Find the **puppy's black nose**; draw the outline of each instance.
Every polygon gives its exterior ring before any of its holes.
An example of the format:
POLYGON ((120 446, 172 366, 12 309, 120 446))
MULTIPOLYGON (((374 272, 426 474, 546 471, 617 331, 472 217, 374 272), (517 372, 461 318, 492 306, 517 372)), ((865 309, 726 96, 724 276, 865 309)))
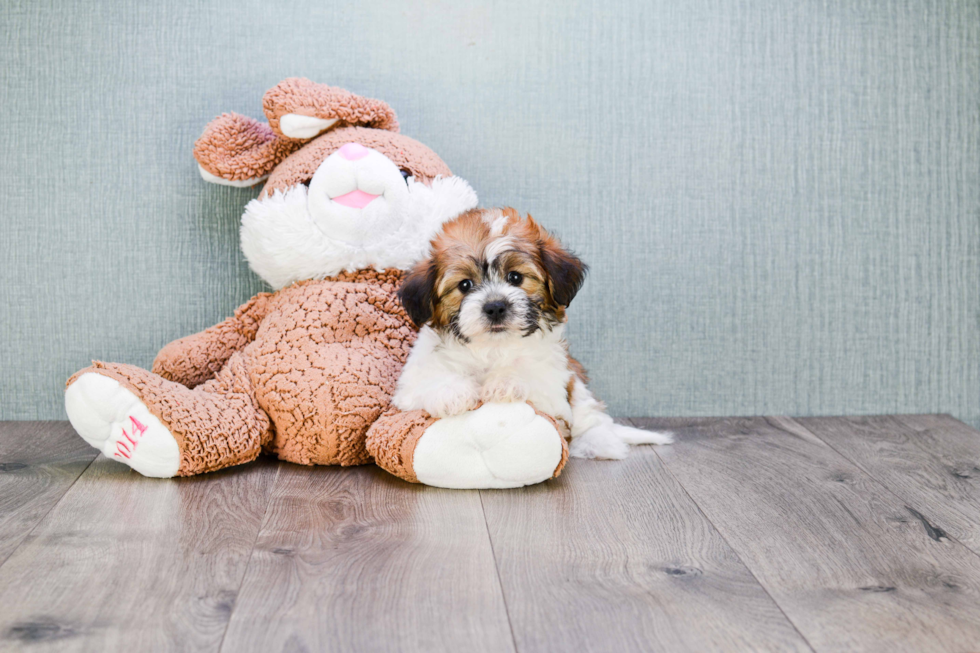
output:
POLYGON ((483 309, 484 314, 486 315, 491 324, 498 324, 503 321, 509 307, 508 302, 501 300, 497 300, 485 303, 483 309))

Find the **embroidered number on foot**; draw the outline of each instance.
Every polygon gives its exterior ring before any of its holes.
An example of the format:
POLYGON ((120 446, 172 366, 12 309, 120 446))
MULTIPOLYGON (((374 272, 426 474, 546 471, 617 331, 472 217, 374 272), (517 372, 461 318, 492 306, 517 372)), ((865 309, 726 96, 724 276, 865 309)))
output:
POLYGON ((122 432, 123 437, 131 444, 131 449, 125 442, 121 440, 116 443, 117 450, 113 455, 116 457, 122 457, 130 459, 133 451, 135 451, 139 438, 141 438, 147 429, 147 427, 134 417, 129 416, 132 426, 132 430, 130 435, 123 427, 122 432))

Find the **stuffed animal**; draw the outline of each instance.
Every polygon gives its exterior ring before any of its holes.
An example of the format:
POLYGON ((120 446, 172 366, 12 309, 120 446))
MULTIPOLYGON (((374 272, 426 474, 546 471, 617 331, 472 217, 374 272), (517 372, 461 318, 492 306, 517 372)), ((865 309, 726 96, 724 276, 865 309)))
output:
POLYGON ((528 404, 486 404, 462 415, 438 420, 421 411, 400 412, 390 406, 399 373, 417 334, 395 294, 404 271, 423 258, 441 224, 477 204, 475 192, 428 147, 399 133, 397 118, 388 104, 294 77, 267 91, 262 104, 269 124, 227 113, 211 122, 195 145, 194 154, 206 181, 246 187, 267 179, 261 195, 246 206, 241 225, 241 246, 252 269, 275 290, 254 296, 222 323, 164 346, 149 371, 127 364, 96 362, 69 378, 65 398, 68 417, 80 436, 103 453, 148 477, 192 476, 252 461, 262 452, 302 465, 358 465, 374 462, 404 480, 454 488, 519 487, 557 476, 567 458, 566 427, 528 404))

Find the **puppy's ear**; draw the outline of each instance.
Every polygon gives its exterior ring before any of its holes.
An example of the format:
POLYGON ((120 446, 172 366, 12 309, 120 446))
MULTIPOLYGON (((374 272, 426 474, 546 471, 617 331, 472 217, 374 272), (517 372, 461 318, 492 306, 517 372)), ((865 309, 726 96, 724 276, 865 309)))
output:
POLYGON ((561 243, 528 216, 529 221, 537 227, 539 236, 538 242, 542 265, 549 278, 549 283, 552 295, 557 304, 567 307, 583 285, 589 267, 572 253, 562 247, 561 243))
POLYGON ((428 260, 416 265, 406 277, 398 290, 398 296, 406 312, 416 327, 420 328, 431 319, 436 301, 435 286, 438 279, 438 271, 434 261, 428 260))
POLYGON ((542 247, 542 263, 548 275, 553 298, 559 305, 567 307, 578 292, 583 284, 589 267, 571 253, 560 247, 542 247))

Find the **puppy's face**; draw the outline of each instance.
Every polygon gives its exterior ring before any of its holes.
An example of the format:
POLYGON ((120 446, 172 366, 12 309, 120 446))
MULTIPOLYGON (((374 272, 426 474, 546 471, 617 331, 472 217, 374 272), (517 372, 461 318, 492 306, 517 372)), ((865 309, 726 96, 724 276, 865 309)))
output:
POLYGON ((515 335, 528 336, 540 329, 549 329, 565 321, 565 310, 581 286, 588 268, 530 217, 522 218, 513 208, 471 210, 445 224, 441 233, 433 240, 431 257, 417 265, 409 274, 399 290, 399 296, 408 314, 417 326, 428 324, 438 330, 449 331, 466 343, 474 339, 515 335))

